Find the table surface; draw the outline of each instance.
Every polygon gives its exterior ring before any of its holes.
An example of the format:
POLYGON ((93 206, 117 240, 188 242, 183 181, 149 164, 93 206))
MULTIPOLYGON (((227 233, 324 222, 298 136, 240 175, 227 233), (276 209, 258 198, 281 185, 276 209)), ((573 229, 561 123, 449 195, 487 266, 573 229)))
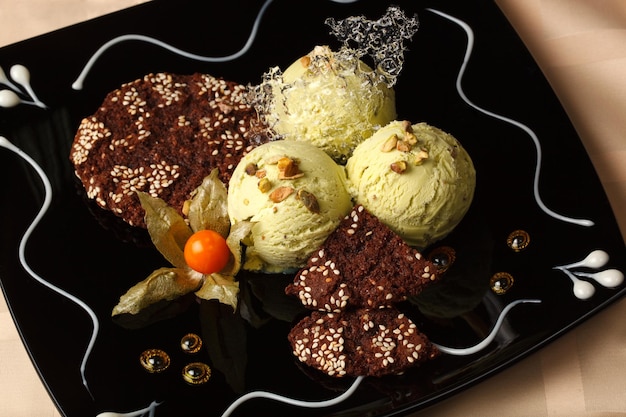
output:
MULTIPOLYGON (((622 235, 626 236, 626 154, 626 77, 626 0, 495 0, 522 38, 558 95, 578 132, 594 164, 616 215, 622 235)), ((626 329, 622 319, 626 314, 626 300, 622 299, 526 359, 471 388, 425 410, 415 413, 411 417, 498 416, 516 417, 569 416, 626 416, 626 329)), ((4 300, 0 296, 0 417, 60 417, 27 356, 4 300)), ((142 3, 147 0, 0 0, 0 47, 119 9, 142 3)))

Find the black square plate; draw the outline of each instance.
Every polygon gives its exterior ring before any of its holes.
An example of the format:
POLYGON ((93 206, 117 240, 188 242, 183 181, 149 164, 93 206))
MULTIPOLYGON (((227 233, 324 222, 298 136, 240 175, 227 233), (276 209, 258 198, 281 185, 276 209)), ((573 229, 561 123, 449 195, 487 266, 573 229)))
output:
MULTIPOLYGON (((277 302, 286 280, 242 276, 242 293, 258 308, 256 326, 213 305, 190 303, 176 316, 133 331, 111 321, 110 312, 123 292, 165 262, 154 248, 120 237, 104 214, 87 202, 69 161, 69 148, 80 120, 96 111, 108 91, 151 72, 206 73, 247 84, 258 84, 267 68, 287 65, 319 44, 338 46, 324 19, 362 15, 377 20, 392 2, 420 20, 420 28, 408 45, 405 65, 396 87, 398 118, 427 122, 455 135, 472 155, 478 177, 474 203, 461 225, 439 245, 455 248, 457 258, 445 282, 419 306, 406 306, 424 332, 437 344, 462 347, 480 342, 506 304, 519 299, 541 299, 541 303, 513 308, 496 340, 478 353, 468 356, 443 355, 428 365, 396 377, 366 378, 352 397, 333 407, 307 410, 259 398, 245 404, 233 415, 250 415, 261 407, 269 415, 383 416, 401 414, 424 407, 485 378, 540 347, 624 294, 624 285, 608 289, 594 282, 595 294, 585 301, 576 297, 568 273, 553 267, 578 262, 597 249, 609 255, 609 262, 597 270, 625 270, 624 244, 606 197, 581 142, 545 78, 497 6, 492 1, 422 0, 363 0, 345 4, 331 1, 275 0, 267 6, 249 50, 240 57, 220 62, 203 62, 180 55, 155 44, 134 39, 118 43, 105 50, 87 74, 81 91, 71 87, 96 49, 118 36, 138 33, 198 55, 218 57, 236 53, 245 45, 264 1, 258 0, 202 1, 198 0, 155 1, 0 49, 0 65, 6 73, 16 63, 29 69, 33 91, 48 108, 25 104, 0 109, 0 134, 23 152, 0 147, 0 223, 0 279, 17 326, 36 367, 62 414, 69 417, 95 416, 104 411, 125 412, 142 409, 157 400, 154 416, 219 416, 241 393, 259 389, 308 400, 323 400, 341 394, 353 381, 321 377, 297 365, 286 340, 290 307, 277 302), (206 346, 224 346, 222 357, 210 357, 206 349, 192 357, 180 351, 179 340, 188 332, 203 334, 206 346), (140 353, 149 348, 159 348, 170 354, 171 366, 161 374, 149 374, 139 364, 140 353), (209 382, 194 387, 182 381, 181 368, 195 360, 209 363, 214 371, 209 382), (506 294, 496 295, 489 281, 498 272, 508 273, 515 280, 506 294), (530 243, 525 250, 513 251, 506 240, 517 229, 526 233, 530 243), (44 188, 41 175, 50 182, 50 189, 44 188), (590 224, 578 224, 574 219, 590 220, 590 224), (43 171, 38 174, 28 157, 43 171)), ((595 271, 579 267, 570 271, 595 271)), ((0 86, 4 91, 20 87, 0 86)))

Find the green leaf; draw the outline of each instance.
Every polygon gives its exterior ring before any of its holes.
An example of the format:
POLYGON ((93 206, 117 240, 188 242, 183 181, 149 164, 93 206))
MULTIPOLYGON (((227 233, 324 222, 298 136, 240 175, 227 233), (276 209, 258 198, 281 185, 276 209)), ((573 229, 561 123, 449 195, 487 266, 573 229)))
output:
POLYGON ((228 246, 232 255, 229 262, 220 273, 224 275, 235 276, 239 271, 241 267, 243 254, 242 241, 249 234, 253 224, 247 221, 243 221, 234 224, 230 231, 230 233, 226 239, 227 246, 228 246))
POLYGON ((216 273, 216 274, 205 275, 204 281, 201 287, 195 294, 200 298, 206 300, 216 300, 224 304, 229 305, 236 311, 237 305, 237 298, 239 291, 239 283, 233 279, 233 277, 224 276, 216 273))
POLYGON ((178 268, 184 268, 187 266, 184 258, 184 246, 189 237, 192 235, 192 231, 183 218, 175 209, 167 205, 162 199, 150 196, 149 194, 142 192, 137 192, 139 198, 142 206, 146 213, 145 218, 147 229, 155 246, 164 257, 174 266, 178 268))
POLYGON ((156 270, 145 279, 129 289, 125 294, 121 296, 119 302, 114 308, 112 312, 113 316, 125 313, 136 314, 143 309, 153 304, 163 300, 173 300, 198 289, 202 279, 202 275, 190 269, 170 268, 161 268, 156 270))
POLYGON ((188 310, 190 306, 196 304, 197 299, 193 293, 188 294, 173 300, 162 300, 147 306, 143 308, 136 314, 125 313, 114 315, 112 321, 123 328, 131 330, 140 329, 155 323, 173 318, 183 313, 188 310))
POLYGON ((212 230, 219 233, 224 237, 228 235, 230 226, 230 222, 227 209, 227 192, 226 188, 218 176, 218 170, 214 169, 209 175, 205 177, 201 185, 192 193, 192 197, 189 208, 188 217, 192 231, 207 230, 212 230))

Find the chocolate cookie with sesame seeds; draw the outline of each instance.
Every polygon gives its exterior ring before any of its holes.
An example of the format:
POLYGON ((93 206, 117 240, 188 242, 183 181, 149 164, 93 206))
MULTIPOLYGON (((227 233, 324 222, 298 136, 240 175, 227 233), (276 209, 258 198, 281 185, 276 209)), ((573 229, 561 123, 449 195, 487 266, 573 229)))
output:
POLYGON ((95 113, 81 121, 71 147, 70 159, 88 197, 96 201, 99 206, 112 212, 133 226, 145 227, 143 210, 134 191, 141 190, 161 199, 181 212, 185 201, 189 199, 191 193, 213 169, 218 168, 221 181, 227 184, 234 169, 242 156, 257 146, 269 140, 268 130, 255 110, 247 101, 247 87, 238 83, 199 73, 190 75, 155 73, 125 84, 118 89, 109 93, 95 113))
POLYGON ((352 307, 362 307, 373 308, 389 306, 404 301, 410 296, 418 295, 425 288, 437 280, 439 276, 436 265, 422 256, 420 252, 409 246, 396 234, 361 205, 357 205, 341 222, 337 228, 326 240, 323 246, 310 257, 305 267, 300 270, 285 290, 286 294, 297 296, 305 307, 314 310, 337 312, 352 307))
POLYGON ((365 308, 345 310, 338 313, 315 311, 301 320, 293 327, 287 337, 296 358, 301 362, 330 376, 336 377, 351 376, 380 376, 401 374, 407 370, 437 357, 440 352, 418 328, 413 321, 394 307, 369 309, 365 308))

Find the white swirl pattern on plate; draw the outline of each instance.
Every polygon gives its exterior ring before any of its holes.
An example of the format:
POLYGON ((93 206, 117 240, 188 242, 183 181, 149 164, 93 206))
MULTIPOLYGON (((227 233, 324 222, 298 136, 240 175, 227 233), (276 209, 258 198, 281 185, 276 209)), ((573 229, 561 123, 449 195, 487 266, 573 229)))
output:
POLYGON ((582 300, 590 299, 595 293, 595 288, 591 282, 582 280, 579 277, 587 278, 595 281, 599 284, 606 288, 615 288, 622 284, 624 280, 624 274, 620 271, 616 269, 608 269, 594 273, 578 271, 571 272, 575 268, 584 267, 597 270, 605 266, 609 260, 609 256, 604 250, 594 250, 587 255, 583 260, 574 263, 553 267, 562 271, 570 278, 573 284, 573 292, 576 297, 582 300))
POLYGON ((9 88, 0 90, 0 107, 7 108, 14 107, 20 104, 27 104, 36 106, 47 110, 47 107, 36 95, 30 83, 30 71, 24 65, 16 64, 11 67, 9 71, 11 80, 0 66, 0 84, 9 88), (28 96, 30 100, 22 98, 22 96, 28 96), (23 87, 21 89, 16 83, 23 87))
POLYGON ((516 306, 520 304, 529 303, 537 304, 543 302, 538 299, 521 299, 512 302, 505 306, 499 315, 490 333, 480 342, 473 346, 462 348, 453 348, 435 344, 440 351, 447 354, 458 356, 472 355, 484 349, 494 341, 509 311, 516 306))
POLYGON ((44 200, 39 211, 25 232, 20 241, 19 248, 19 260, 23 267, 28 273, 32 277, 41 284, 70 300, 82 308, 88 314, 92 321, 93 327, 92 334, 81 363, 80 371, 83 384, 93 399, 85 374, 86 364, 95 343, 99 329, 99 321, 94 311, 83 301, 66 291, 50 283, 36 273, 29 265, 25 254, 27 245, 31 235, 49 208, 51 203, 53 190, 49 179, 43 169, 27 154, 10 142, 4 137, 0 135, 0 147, 3 147, 13 152, 29 163, 39 176, 43 184, 45 192, 44 200))
MULTIPOLYGON (((431 12, 451 21, 459 26, 465 31, 467 38, 467 44, 464 58, 456 79, 456 91, 467 105, 484 114, 517 127, 526 133, 533 141, 536 151, 536 162, 533 185, 533 192, 536 203, 545 213, 554 218, 561 221, 582 226, 590 227, 595 225, 592 220, 568 217, 555 212, 546 206, 541 197, 539 190, 540 175, 541 171, 542 151, 540 140, 534 131, 527 126, 516 120, 498 114, 477 105, 470 100, 465 93, 462 86, 463 77, 473 51, 474 35, 472 28, 465 22, 436 9, 426 8, 431 12)), ((614 288, 622 284, 624 277, 622 271, 611 269, 594 274, 590 274, 582 272, 572 273, 569 268, 583 265, 591 267, 590 263, 598 262, 598 259, 603 259, 604 263, 608 262, 608 253, 598 250, 589 254, 586 261, 582 261, 574 265, 555 267, 565 273, 572 280, 574 296, 582 300, 590 299, 595 293, 595 287, 590 282, 582 280, 578 277, 590 278, 607 288, 614 288)))
POLYGON ((111 412, 111 411, 99 413, 96 417, 141 417, 147 415, 149 417, 153 417, 155 414, 156 407, 162 404, 154 401, 147 407, 139 410, 128 412, 121 413, 119 412, 111 412))
MULTIPOLYGON (((355 391, 360 383, 365 378, 362 376, 358 376, 348 390, 339 396, 329 400, 317 402, 302 401, 263 391, 254 391, 244 395, 231 404, 220 417, 228 417, 239 406, 245 402, 257 398, 263 398, 270 399, 291 405, 309 408, 319 408, 326 407, 337 404, 346 399, 355 391)), ((508 313, 517 305, 527 303, 532 303, 536 304, 541 303, 541 300, 535 299, 521 299, 509 303, 500 313, 490 333, 480 342, 473 346, 462 348, 456 348, 448 347, 433 343, 441 352, 455 356, 465 356, 474 354, 484 349, 494 341, 508 313)))
POLYGON ((457 24, 466 32, 467 38, 467 44, 465 56, 456 80, 456 85, 457 91, 460 96, 469 106, 486 115, 505 122, 517 127, 524 131, 535 143, 537 159, 533 187, 535 200, 539 207, 547 214, 554 218, 562 221, 589 227, 594 225, 593 221, 586 219, 577 219, 558 214, 546 206, 542 200, 539 191, 539 187, 542 153, 542 148, 538 137, 534 131, 527 126, 518 121, 509 118, 480 107, 472 102, 466 95, 462 86, 462 82, 465 71, 473 51, 474 37, 472 28, 465 22, 440 11, 428 8, 427 10, 445 18, 457 24))
POLYGON ((238 51, 230 55, 219 57, 202 56, 184 51, 152 37, 136 34, 123 35, 115 38, 107 42, 99 48, 89 60, 72 86, 75 90, 81 90, 85 79, 92 67, 102 54, 111 47, 122 42, 129 41, 142 41, 156 45, 184 57, 204 62, 211 62, 216 63, 232 61, 242 56, 247 53, 255 39, 263 15, 273 0, 267 0, 259 11, 245 45, 238 51))

